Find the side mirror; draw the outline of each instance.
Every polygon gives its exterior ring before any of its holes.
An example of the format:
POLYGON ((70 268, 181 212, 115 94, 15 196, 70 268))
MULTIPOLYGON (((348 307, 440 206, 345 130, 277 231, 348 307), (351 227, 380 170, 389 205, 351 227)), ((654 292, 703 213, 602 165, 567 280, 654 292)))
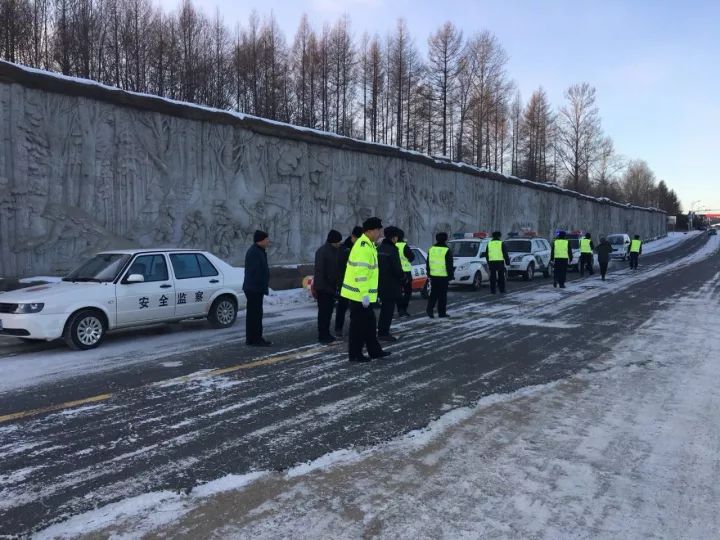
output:
POLYGON ((125 279, 125 283, 129 284, 138 283, 142 283, 146 280, 144 280, 144 276, 141 274, 131 274, 125 279))

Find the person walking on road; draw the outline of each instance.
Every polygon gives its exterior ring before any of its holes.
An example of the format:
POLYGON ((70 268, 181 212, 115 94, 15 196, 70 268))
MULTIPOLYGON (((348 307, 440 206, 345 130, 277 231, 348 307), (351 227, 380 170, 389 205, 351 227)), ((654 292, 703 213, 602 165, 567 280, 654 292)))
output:
POLYGON ((376 321, 372 304, 377 303, 379 275, 377 250, 375 244, 379 237, 383 228, 381 220, 376 217, 370 217, 363 224, 363 232, 353 246, 349 256, 340 295, 349 301, 350 315, 349 350, 349 361, 354 362, 368 362, 372 359, 388 356, 391 352, 383 351, 376 334, 376 321), (363 347, 367 348, 369 358, 363 354, 363 347))
POLYGON ((352 231, 351 234, 341 245, 338 252, 338 282, 337 287, 338 295, 338 299, 335 317, 335 336, 339 338, 343 337, 344 322, 349 305, 349 301, 340 294, 345 274, 348 259, 353 246, 357 240, 362 234, 362 228, 359 226, 355 226, 352 231))
POLYGON ((399 253, 402 268, 404 276, 402 286, 402 294, 397 302, 398 317, 410 317, 408 310, 409 305, 412 294, 412 263, 415 259, 415 255, 405 240, 405 234, 402 229, 398 229, 398 240, 396 246, 399 253))
POLYGON ((337 230, 332 230, 328 233, 326 243, 316 251, 313 284, 313 288, 318 306, 318 338, 320 343, 327 344, 334 342, 336 338, 330 334, 330 325, 337 292, 338 274, 338 252, 342 239, 341 235, 337 230))
POLYGON ((260 230, 256 230, 253 239, 254 243, 248 250, 245 257, 245 270, 243 286, 243 290, 247 300, 246 309, 246 343, 250 346, 269 346, 273 343, 263 338, 263 302, 264 296, 269 294, 269 269, 266 250, 270 241, 268 234, 260 230))
POLYGON ((580 257, 579 266, 580 276, 583 277, 586 269, 592 277, 594 273, 593 264, 593 254, 594 246, 591 235, 590 233, 586 233, 582 239, 580 239, 580 257))
POLYGON ((486 260, 488 264, 490 275, 490 286, 491 294, 496 294, 497 287, 502 295, 506 292, 506 265, 510 265, 510 258, 506 247, 504 243, 501 239, 501 231, 496 231, 492 233, 492 238, 488 243, 486 249, 486 260))
POLYGON ((630 249, 630 269, 637 271, 638 267, 639 258, 642 253, 642 242, 639 235, 636 234, 631 242, 630 249))
POLYGON ((446 313, 448 285, 454 278, 454 270, 452 253, 447 245, 448 236, 447 233, 441 232, 436 234, 436 242, 428 251, 427 272, 430 277, 431 283, 431 290, 427 305, 426 312, 429 318, 434 318, 434 310, 437 303, 438 315, 441 318, 446 318, 450 316, 446 313))
POLYGON ((601 237, 600 242, 597 248, 598 260, 599 267, 602 280, 604 281, 606 278, 607 271, 613 249, 612 245, 608 241, 605 237, 601 237))
POLYGON ((390 328, 396 304, 401 299, 404 276, 399 251, 396 246, 399 236, 399 230, 395 227, 387 227, 384 231, 384 238, 378 249, 379 282, 378 291, 381 304, 378 325, 378 337, 379 341, 394 342, 398 339, 390 334, 390 328))
POLYGON ((560 231, 557 238, 553 241, 551 252, 551 256, 554 266, 554 278, 553 287, 565 288, 568 265, 572 262, 572 251, 569 246, 569 241, 567 240, 565 231, 560 231))

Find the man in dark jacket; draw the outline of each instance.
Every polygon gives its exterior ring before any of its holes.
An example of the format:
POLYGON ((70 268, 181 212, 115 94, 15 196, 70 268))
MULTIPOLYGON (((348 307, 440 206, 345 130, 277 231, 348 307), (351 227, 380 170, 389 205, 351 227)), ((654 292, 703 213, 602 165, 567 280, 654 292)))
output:
POLYGON ((488 263, 490 278, 490 289, 492 294, 496 294, 496 286, 503 295, 506 291, 506 265, 510 265, 510 257, 506 245, 501 239, 501 231, 496 231, 492 233, 492 238, 487 244, 485 256, 488 263))
MULTIPOLYGON (((363 232, 361 226, 357 226, 353 228, 350 236, 342 243, 338 251, 338 279, 337 290, 339 291, 344 279, 348 259, 353 246, 363 232)), ((347 299, 338 294, 338 299, 335 320, 335 335, 342 338, 345 318, 349 304, 347 299)))
POLYGON ((612 245, 608 241, 605 237, 601 237, 600 242, 597 248, 598 262, 600 270, 602 280, 605 281, 608 267, 613 249, 612 245))
POLYGON ((448 236, 447 233, 441 232, 436 234, 436 243, 428 250, 427 269, 427 273, 431 281, 431 290, 426 310, 427 314, 430 318, 434 318, 434 310, 436 303, 438 308, 438 317, 443 318, 449 317, 446 312, 447 294, 450 281, 454 280, 454 274, 453 257, 452 252, 447 245, 448 236))
POLYGON ((402 294, 402 284, 404 277, 399 252, 396 246, 399 236, 399 229, 391 226, 384 229, 384 238, 378 249, 379 282, 378 289, 378 294, 381 304, 380 314, 378 324, 378 337, 379 341, 393 342, 398 340, 390 334, 390 328, 396 303, 402 294))
POLYGON ((338 276, 338 252, 342 239, 341 233, 332 229, 328 234, 326 243, 316 251, 313 282, 313 286, 318 306, 318 338, 321 343, 328 344, 336 340, 330 333, 330 324, 337 290, 338 276))
POLYGON ((402 294, 397 301, 398 316, 403 317, 411 317, 407 310, 409 305, 412 294, 412 263, 415 258, 415 254, 405 240, 405 232, 398 228, 398 240, 396 244, 399 254, 404 276, 402 286, 402 294))
POLYGON ((254 234, 254 243, 247 251, 245 259, 245 271, 243 289, 247 299, 246 314, 246 343, 251 346, 270 346, 271 342, 263 338, 263 297, 269 294, 269 269, 266 250, 270 241, 267 232, 256 230, 254 234))

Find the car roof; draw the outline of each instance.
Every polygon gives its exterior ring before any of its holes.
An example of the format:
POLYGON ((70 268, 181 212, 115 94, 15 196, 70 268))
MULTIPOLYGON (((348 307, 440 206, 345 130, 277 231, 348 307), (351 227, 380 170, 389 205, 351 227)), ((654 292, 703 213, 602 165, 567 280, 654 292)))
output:
POLYGON ((191 252, 196 253, 198 252, 205 253, 205 251, 196 249, 165 248, 158 248, 154 249, 146 248, 141 249, 129 249, 107 250, 102 251, 97 253, 98 255, 105 254, 120 254, 133 255, 145 253, 156 253, 158 252, 175 253, 191 252))

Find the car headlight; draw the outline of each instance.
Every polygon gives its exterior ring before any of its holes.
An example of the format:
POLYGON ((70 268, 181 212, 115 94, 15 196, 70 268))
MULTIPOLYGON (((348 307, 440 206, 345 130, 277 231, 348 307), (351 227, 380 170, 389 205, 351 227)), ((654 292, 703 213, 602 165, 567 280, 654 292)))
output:
POLYGON ((511 263, 518 263, 522 262, 523 258, 523 256, 516 256, 511 259, 511 263))
POLYGON ((44 303, 29 303, 27 304, 18 304, 17 307, 13 313, 18 314, 29 314, 41 312, 44 307, 44 303))
POLYGON ((466 263, 459 266, 456 270, 460 272, 465 271, 467 271, 469 267, 469 264, 466 263))

